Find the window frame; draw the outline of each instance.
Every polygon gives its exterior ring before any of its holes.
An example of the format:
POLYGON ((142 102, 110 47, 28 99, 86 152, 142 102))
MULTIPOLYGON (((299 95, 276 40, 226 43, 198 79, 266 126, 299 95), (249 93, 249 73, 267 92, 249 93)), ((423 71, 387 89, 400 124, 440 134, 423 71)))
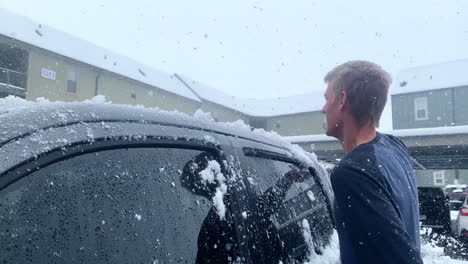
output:
POLYGON ((0 174, 0 187, 0 191, 16 181, 36 171, 55 163, 68 159, 82 155, 92 153, 109 150, 131 148, 177 148, 198 150, 211 152, 218 162, 220 163, 222 172, 227 174, 230 172, 221 161, 223 157, 222 147, 195 139, 176 139, 168 137, 157 137, 149 136, 143 140, 130 140, 125 135, 111 138, 101 138, 91 142, 80 141, 67 146, 66 151, 61 147, 55 148, 45 153, 39 155, 37 159, 27 160, 8 170, 0 174))
POLYGON ((428 120, 428 107, 427 96, 421 96, 423 97, 418 97, 414 98, 414 106, 415 120, 417 121, 421 121, 428 120), (419 117, 417 112, 421 110, 424 110, 424 114, 425 113, 424 117, 419 117))
POLYGON ((68 70, 67 73, 67 92, 72 93, 77 93, 77 72, 74 70, 68 70))
POLYGON ((433 182, 434 186, 445 186, 446 184, 446 182, 445 171, 443 170, 439 171, 434 171, 433 174, 433 182), (442 182, 440 183, 438 183, 438 180, 442 180, 442 182))
POLYGON ((330 199, 329 195, 325 191, 324 186, 322 180, 319 176, 315 168, 311 167, 304 166, 301 162, 295 159, 291 158, 286 155, 275 152, 265 150, 257 148, 244 147, 242 150, 245 157, 255 157, 280 161, 293 164, 293 165, 309 170, 313 178, 313 179, 320 189, 322 193, 325 198, 327 205, 327 209, 329 210, 331 221, 332 219, 333 226, 335 226, 335 222, 334 217, 332 212, 333 208, 330 199))
MULTIPOLYGON (((265 159, 287 163, 291 164, 301 169, 306 169, 310 172, 315 183, 315 188, 319 188, 319 190, 323 196, 326 204, 324 205, 328 212, 331 223, 333 228, 336 228, 336 225, 332 209, 332 204, 330 196, 327 193, 324 188, 323 182, 315 168, 306 166, 299 160, 295 159, 291 156, 287 154, 263 149, 259 146, 255 146, 255 144, 251 147, 242 147, 237 149, 241 150, 236 154, 242 156, 239 159, 241 164, 246 158, 256 158, 265 159)), ((290 222, 294 222, 294 220, 290 220, 282 224, 278 227, 281 229, 290 224, 290 222)), ((247 189, 250 189, 251 184, 249 183, 248 179, 243 177, 247 189)), ((250 234, 246 234, 247 239, 253 236, 250 234)))

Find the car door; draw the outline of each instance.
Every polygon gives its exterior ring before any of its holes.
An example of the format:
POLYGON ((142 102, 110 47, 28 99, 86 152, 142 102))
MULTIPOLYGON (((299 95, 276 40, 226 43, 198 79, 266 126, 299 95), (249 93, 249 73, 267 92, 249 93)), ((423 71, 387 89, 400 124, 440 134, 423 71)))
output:
POLYGON ((322 255, 324 248, 329 246, 332 238, 337 239, 334 230, 329 201, 324 193, 318 178, 312 176, 302 182, 287 182, 284 175, 291 170, 307 170, 300 163, 289 157, 284 150, 273 148, 269 146, 249 142, 248 147, 236 148, 240 166, 240 172, 245 180, 245 189, 243 213, 244 224, 247 235, 251 259, 253 263, 301 263, 322 255))
MULTIPOLYGON (((221 136, 209 135, 209 141, 206 132, 144 124, 80 124, 34 133, 2 147, 4 151, 19 146, 29 150, 23 156, 23 161, 0 174, 0 254, 2 261, 8 263, 208 263, 230 263, 241 259, 237 245, 238 238, 231 209, 228 166, 223 157, 221 136), (32 149, 39 133, 43 143, 46 137, 64 139, 71 130, 75 131, 72 137, 59 141, 63 143, 56 146, 54 141, 44 149, 32 149), (37 156, 28 159, 28 154, 37 156)), ((11 154, 10 161, 21 160, 16 156, 11 154)))

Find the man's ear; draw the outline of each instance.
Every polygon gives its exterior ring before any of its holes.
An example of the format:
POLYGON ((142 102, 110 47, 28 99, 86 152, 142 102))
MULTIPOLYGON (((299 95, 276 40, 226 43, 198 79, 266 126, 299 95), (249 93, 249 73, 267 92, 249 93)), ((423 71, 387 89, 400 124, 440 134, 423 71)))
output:
POLYGON ((345 105, 347 104, 347 95, 345 91, 342 91, 341 93, 341 97, 339 102, 338 105, 338 109, 341 110, 341 111, 345 109, 345 105))

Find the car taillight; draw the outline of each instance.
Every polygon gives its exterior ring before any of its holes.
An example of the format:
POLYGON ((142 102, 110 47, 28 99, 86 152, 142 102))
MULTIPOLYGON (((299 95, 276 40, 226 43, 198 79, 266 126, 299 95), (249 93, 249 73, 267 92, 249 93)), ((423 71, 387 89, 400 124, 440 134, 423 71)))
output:
POLYGON ((468 208, 461 208, 459 214, 462 216, 468 216, 468 208))
POLYGON ((468 232, 463 232, 462 235, 467 236, 468 236, 468 232))

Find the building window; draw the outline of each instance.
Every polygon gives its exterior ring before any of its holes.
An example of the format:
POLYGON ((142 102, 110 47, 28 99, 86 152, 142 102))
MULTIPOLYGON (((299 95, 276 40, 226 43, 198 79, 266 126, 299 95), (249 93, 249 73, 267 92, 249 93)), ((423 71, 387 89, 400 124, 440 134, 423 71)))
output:
POLYGON ((68 71, 67 76, 67 91, 72 93, 76 93, 76 76, 76 72, 74 71, 68 71))
POLYGON ((136 93, 135 89, 132 88, 131 91, 131 98, 136 99, 136 93))
POLYGON ((428 118, 428 112, 427 97, 419 97, 414 99, 415 121, 416 120, 427 120, 428 118))
POLYGON ((275 125, 275 128, 281 128, 281 122, 279 121, 277 121, 275 125))
POLYGON ((443 171, 437 171, 433 172, 433 177, 434 185, 437 186, 445 186, 445 172, 443 171))

